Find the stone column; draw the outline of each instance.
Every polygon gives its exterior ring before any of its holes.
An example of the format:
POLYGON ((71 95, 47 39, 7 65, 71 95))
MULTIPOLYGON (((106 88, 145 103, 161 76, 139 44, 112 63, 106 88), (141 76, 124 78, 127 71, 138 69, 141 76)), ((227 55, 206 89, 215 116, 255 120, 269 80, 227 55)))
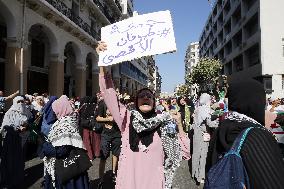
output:
POLYGON ((129 90, 127 91, 129 91, 129 95, 133 95, 134 91, 133 86, 134 80, 133 79, 129 79, 128 81, 129 85, 127 86, 129 86, 129 90))
POLYGON ((77 65, 76 63, 75 76, 75 96, 83 97, 86 96, 86 65, 79 63, 77 65))
POLYGON ((126 77, 123 77, 122 80, 122 89, 121 93, 124 94, 125 92, 129 93, 127 91, 127 87, 126 86, 127 82, 128 82, 126 77))
POLYGON ((49 65, 49 87, 48 87, 50 95, 54 95, 60 97, 62 94, 63 96, 64 88, 64 62, 63 57, 61 57, 58 55, 51 55, 51 57, 49 65))
POLYGON ((114 80, 113 81, 115 89, 118 89, 116 88, 120 89, 120 78, 116 77, 112 79, 114 80))
POLYGON ((99 72, 98 67, 96 70, 95 67, 92 71, 92 95, 94 96, 100 91, 99 82, 99 72))
POLYGON ((7 41, 6 53, 5 72, 5 94, 7 95, 11 94, 20 89, 20 77, 21 57, 21 49, 19 43, 18 43, 16 38, 8 38, 7 41))
POLYGON ((127 94, 131 94, 132 90, 132 83, 130 78, 128 78, 127 81, 128 85, 126 86, 128 86, 127 90, 127 94))
POLYGON ((131 95, 136 95, 137 91, 137 81, 133 81, 133 94, 131 95))
POLYGON ((139 84, 138 82, 137 86, 137 90, 138 92, 141 88, 142 89, 140 82, 139 84))

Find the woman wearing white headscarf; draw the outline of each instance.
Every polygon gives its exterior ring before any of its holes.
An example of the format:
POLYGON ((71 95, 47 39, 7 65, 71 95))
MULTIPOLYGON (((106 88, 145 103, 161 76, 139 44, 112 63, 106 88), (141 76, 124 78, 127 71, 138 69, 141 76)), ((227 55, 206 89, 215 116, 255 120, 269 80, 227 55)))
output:
POLYGON ((200 97, 199 102, 199 106, 195 109, 194 116, 194 120, 193 127, 194 131, 193 140, 193 145, 192 166, 192 177, 195 178, 198 183, 204 183, 205 177, 205 168, 206 160, 208 149, 210 139, 210 135, 208 132, 208 128, 211 127, 217 127, 219 122, 217 121, 219 120, 212 121, 211 119, 211 115, 213 111, 210 106, 211 104, 211 98, 209 94, 205 93, 203 93, 200 97))
POLYGON ((24 163, 23 146, 27 138, 28 132, 27 134, 26 127, 31 114, 26 108, 24 101, 24 97, 18 96, 13 99, 13 104, 9 110, 5 114, 0 130, 3 137, 3 150, 1 156, 1 163, 0 167, 1 183, 0 187, 14 188, 18 188, 24 178, 24 163))
POLYGON ((34 104, 34 109, 36 112, 40 112, 40 114, 45 104, 44 99, 44 97, 42 96, 38 96, 37 95, 36 100, 34 104))

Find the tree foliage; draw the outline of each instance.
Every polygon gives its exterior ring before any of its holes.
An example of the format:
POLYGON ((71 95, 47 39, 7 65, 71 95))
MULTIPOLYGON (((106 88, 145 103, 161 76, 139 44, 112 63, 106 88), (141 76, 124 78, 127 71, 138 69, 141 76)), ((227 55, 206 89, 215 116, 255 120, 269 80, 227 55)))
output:
POLYGON ((208 88, 208 85, 214 85, 215 82, 217 77, 219 76, 219 73, 222 68, 222 66, 219 60, 217 59, 212 59, 205 57, 206 58, 201 58, 198 64, 195 66, 190 74, 186 76, 186 82, 190 85, 197 84, 199 87, 204 88, 208 88))
POLYGON ((184 84, 182 84, 182 86, 181 84, 176 92, 176 95, 179 96, 187 96, 189 93, 189 89, 188 85, 184 84))

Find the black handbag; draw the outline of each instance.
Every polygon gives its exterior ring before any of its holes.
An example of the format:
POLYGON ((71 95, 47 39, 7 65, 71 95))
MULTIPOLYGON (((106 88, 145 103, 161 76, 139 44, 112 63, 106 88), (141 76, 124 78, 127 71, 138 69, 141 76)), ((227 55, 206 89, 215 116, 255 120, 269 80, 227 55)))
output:
POLYGON ((91 119, 82 119, 84 118, 80 119, 80 126, 85 129, 92 130, 93 130, 93 124, 92 126, 91 121, 93 116, 91 116, 91 119))
POLYGON ((63 184, 72 179, 87 171, 92 165, 88 156, 85 150, 79 148, 75 148, 71 150, 68 157, 63 159, 57 159, 55 163, 55 171, 58 179, 61 184, 63 184))
POLYGON ((104 124, 102 123, 100 123, 96 121, 96 117, 95 117, 91 120, 90 124, 92 125, 93 131, 97 133, 97 134, 101 134, 102 133, 104 124))
POLYGON ((85 102, 81 107, 78 112, 79 112, 79 126, 85 129, 92 130, 93 130, 93 125, 92 127, 91 121, 93 118, 93 116, 86 117, 82 114, 86 109, 87 107, 85 102), (83 108, 83 112, 82 110, 83 108))

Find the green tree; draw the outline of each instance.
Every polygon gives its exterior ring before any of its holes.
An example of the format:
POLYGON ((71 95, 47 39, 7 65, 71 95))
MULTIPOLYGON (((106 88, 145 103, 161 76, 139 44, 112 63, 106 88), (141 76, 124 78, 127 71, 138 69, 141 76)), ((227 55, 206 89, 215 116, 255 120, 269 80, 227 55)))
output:
POLYGON ((220 71, 222 68, 221 62, 217 59, 213 59, 205 57, 200 59, 198 64, 194 67, 191 74, 187 75, 186 76, 186 83, 188 83, 190 85, 196 84, 199 86, 199 90, 202 91, 212 91, 216 82, 216 78, 218 78, 220 71))
POLYGON ((182 86, 181 84, 176 92, 176 95, 179 96, 187 96, 189 93, 189 89, 188 85, 184 84, 182 84, 182 86))

